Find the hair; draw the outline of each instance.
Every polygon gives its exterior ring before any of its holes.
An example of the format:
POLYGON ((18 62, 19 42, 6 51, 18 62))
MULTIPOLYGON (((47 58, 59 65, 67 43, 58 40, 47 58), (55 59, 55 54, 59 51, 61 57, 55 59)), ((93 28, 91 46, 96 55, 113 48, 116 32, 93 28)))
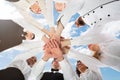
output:
POLYGON ((101 54, 100 52, 96 51, 95 51, 93 55, 94 58, 99 59, 99 58, 101 54))
POLYGON ((5 0, 11 2, 17 2, 21 0, 19 0, 5 0))
POLYGON ((77 21, 78 21, 79 25, 83 25, 81 26, 85 25, 85 23, 82 18, 83 17, 79 17, 77 21))
POLYGON ((34 38, 35 40, 35 34, 33 33, 32 41, 34 38))
MULTIPOLYGON (((76 73, 78 76, 79 78, 81 73, 78 69, 76 65, 76 67, 76 73)), ((82 61, 78 60, 77 63, 82 61)), ((85 65, 87 69, 89 68, 85 65)))
MULTIPOLYGON (((23 32, 23 34, 22 39, 25 40, 26 40, 26 37, 25 37, 27 34, 27 32, 23 32)), ((31 40, 35 39, 35 34, 33 32, 33 36, 31 40)))
POLYGON ((77 67, 76 68, 76 73, 78 76, 79 78, 81 73, 80 71, 79 71, 77 67))

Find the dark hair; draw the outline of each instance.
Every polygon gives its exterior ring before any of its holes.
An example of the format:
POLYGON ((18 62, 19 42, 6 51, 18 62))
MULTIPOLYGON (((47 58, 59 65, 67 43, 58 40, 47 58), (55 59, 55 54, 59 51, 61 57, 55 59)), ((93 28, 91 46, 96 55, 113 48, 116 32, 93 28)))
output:
MULTIPOLYGON (((23 40, 26 40, 26 37, 25 37, 27 34, 27 32, 23 32, 22 37, 23 40)), ((31 40, 35 39, 35 34, 33 32, 33 36, 31 40)))
POLYGON ((33 33, 32 41, 34 38, 35 40, 35 34, 33 33))
POLYGON ((85 23, 82 18, 83 17, 79 17, 77 21, 78 21, 79 25, 83 25, 81 26, 85 25, 85 23))
POLYGON ((79 78, 81 73, 80 71, 79 71, 77 67, 76 68, 76 73, 78 76, 79 78))
POLYGON ((21 0, 19 0, 5 0, 11 2, 17 2, 21 0))

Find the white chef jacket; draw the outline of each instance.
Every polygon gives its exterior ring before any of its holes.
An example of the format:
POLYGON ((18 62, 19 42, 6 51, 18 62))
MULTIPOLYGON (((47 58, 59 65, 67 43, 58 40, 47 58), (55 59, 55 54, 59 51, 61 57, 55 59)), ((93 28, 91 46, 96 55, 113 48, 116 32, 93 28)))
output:
MULTIPOLYGON (((32 71, 28 79, 29 80, 40 80, 43 74, 43 72, 46 62, 41 59, 40 61, 33 66, 32 71)), ((70 79, 68 80, 75 80, 76 78, 74 72, 71 67, 67 60, 64 59, 64 60, 60 62, 61 69, 63 72, 64 79, 66 80, 70 79), (66 71, 67 70, 69 71, 66 71)))
POLYGON ((100 61, 95 58, 80 52, 81 51, 74 50, 76 49, 71 48, 67 55, 70 59, 71 58, 82 61, 89 69, 96 72, 99 79, 99 80, 103 80, 102 79, 101 73, 99 68, 102 67, 106 67, 108 66, 104 64, 100 61))
POLYGON ((79 9, 80 10, 84 4, 84 0, 76 0, 74 1, 74 0, 63 0, 66 1, 66 6, 65 9, 61 12, 61 14, 59 15, 58 20, 61 18, 61 21, 64 27, 66 27, 66 25, 72 16, 73 15, 78 12, 79 9), (73 7, 73 6, 75 6, 73 7), (61 18, 62 17, 62 18, 61 18))
MULTIPOLYGON (((34 48, 36 49, 32 49, 25 52, 16 56, 13 60, 8 67, 14 67, 19 69, 19 71, 20 69, 23 74, 25 78, 25 80, 28 80, 28 78, 31 72, 32 68, 27 64, 26 60, 31 57, 33 56, 37 56, 35 55, 40 54, 40 49, 38 48, 34 48)), ((42 65, 42 60, 41 63, 42 65)), ((43 61, 43 63, 44 63, 44 62, 43 61)), ((34 65, 33 64, 33 66, 34 66, 34 65)))
POLYGON ((96 72, 95 72, 91 70, 87 69, 85 72, 80 74, 79 80, 101 80, 103 79, 99 79, 99 78, 96 72))
POLYGON ((100 60, 101 62, 116 70, 119 71, 120 71, 120 63, 119 65, 120 59, 120 53, 119 55, 120 51, 120 48, 119 50, 120 44, 119 45, 120 41, 120 39, 117 43, 117 41, 107 43, 103 43, 99 44, 100 46, 101 53, 100 60))
POLYGON ((31 68, 27 63, 26 61, 22 60, 15 60, 17 61, 13 61, 8 67, 14 67, 20 70, 23 74, 25 78, 25 80, 27 80, 29 75, 30 75, 31 69, 31 68))

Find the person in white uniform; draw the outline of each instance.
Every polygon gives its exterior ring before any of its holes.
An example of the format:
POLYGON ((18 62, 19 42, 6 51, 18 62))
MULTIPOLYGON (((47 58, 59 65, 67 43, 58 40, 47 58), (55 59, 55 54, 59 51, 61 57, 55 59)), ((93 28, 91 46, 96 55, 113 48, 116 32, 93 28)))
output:
MULTIPOLYGON (((73 40, 71 40, 71 44, 74 45, 80 45, 93 43, 97 43, 101 42, 105 40, 112 35, 106 34, 105 34, 101 31, 105 28, 103 27, 107 25, 106 24, 112 21, 116 21, 120 20, 119 13, 120 13, 119 8, 120 10, 119 4, 120 6, 120 1, 118 0, 114 0, 116 1, 107 1, 104 2, 107 2, 109 3, 104 3, 102 0, 99 4, 99 5, 97 5, 95 9, 93 9, 95 8, 91 9, 91 13, 90 11, 88 16, 87 13, 84 17, 82 13, 82 16, 80 17, 79 17, 75 24, 76 24, 77 27, 80 27, 84 25, 85 23, 89 25, 90 27, 90 29, 89 29, 80 36, 76 38, 73 38, 73 40), (103 3, 105 4, 103 6, 102 4, 100 5, 100 3, 103 3), (109 10, 107 9, 110 8, 109 10), (114 16, 115 15, 117 16, 114 16)), ((88 8, 83 9, 85 8, 83 7, 80 12, 83 13, 86 13, 83 11, 87 11, 86 9, 88 8)), ((87 6, 85 7, 91 7, 89 6, 85 5, 87 6)), ((68 43, 66 42, 65 42, 66 44, 68 43)), ((91 4, 92 6, 92 1, 91 4)), ((87 5, 87 2, 86 3, 87 5)))
POLYGON ((8 80, 12 80, 15 79, 13 80, 21 79, 21 80, 23 79, 21 78, 23 77, 24 79, 25 80, 27 80, 29 75, 31 71, 31 69, 36 62, 37 60, 38 59, 34 56, 25 57, 26 55, 26 53, 21 54, 23 55, 20 54, 16 56, 13 60, 8 66, 7 68, 0 71, 0 79, 8 80), (20 72, 21 72, 21 76, 22 75, 24 75, 20 78, 20 72), (13 74, 10 76, 8 75, 13 74), (16 71, 17 70, 19 71, 16 71), (17 75, 19 76, 16 76, 17 75))
POLYGON ((106 43, 106 42, 98 44, 90 44, 89 47, 90 50, 93 51, 93 57, 94 57, 98 60, 112 68, 118 71, 120 71, 120 65, 118 64, 120 61, 120 53, 119 55, 120 51, 119 49, 120 45, 120 43, 119 45, 120 41, 116 41, 114 42, 106 43))
MULTIPOLYGON (((103 35, 102 30, 103 30, 105 25, 108 24, 110 23, 108 22, 116 21, 120 20, 119 13, 120 15, 120 11, 117 11, 120 9, 119 4, 120 6, 120 2, 119 0, 115 0, 113 1, 109 1, 106 3, 100 5, 97 7, 96 5, 96 8, 91 10, 92 11, 88 12, 89 13, 83 16, 79 17, 80 18, 87 24, 91 27, 90 30, 86 31, 86 33, 77 38, 73 39, 75 40, 79 40, 79 41, 78 43, 74 43, 74 42, 71 44, 80 44, 78 45, 82 44, 86 44, 90 43, 94 41, 95 42, 101 42, 105 40, 102 40, 102 37, 105 37, 101 35, 103 35)), ((79 27, 82 25, 80 24, 75 24, 79 27)), ((109 38, 109 35, 107 35, 105 34, 106 39, 107 37, 108 36, 109 38)), ((75 22, 78 23, 78 21, 75 22)), ((81 11, 82 13, 82 10, 81 11)))
POLYGON ((61 22, 65 28, 67 23, 68 23, 73 14, 73 15, 78 12, 82 7, 84 5, 84 0, 76 0, 75 2, 74 0, 62 0, 62 1, 61 0, 55 0, 55 1, 61 1, 61 2, 63 1, 63 2, 65 2, 66 5, 65 8, 62 11, 59 16, 59 15, 57 20, 61 19, 61 22), (74 6, 73 8, 72 6, 74 6), (71 7, 72 7, 72 8, 71 7))
POLYGON ((72 80, 76 79, 74 72, 72 69, 72 68, 67 60, 63 55, 62 51, 60 50, 59 45, 57 42, 58 41, 53 40, 49 42, 46 44, 46 47, 44 47, 45 53, 42 59, 36 63, 32 70, 31 75, 30 75, 28 80, 37 80, 35 79, 39 80, 40 79, 43 72, 44 67, 46 62, 51 58, 52 58, 52 57, 57 59, 57 62, 58 60, 61 67, 61 71, 62 69, 63 75, 65 80, 72 80))
POLYGON ((78 62, 77 60, 76 69, 76 73, 78 77, 78 80, 103 80, 99 78, 97 73, 92 70, 88 69, 90 68, 88 67, 83 63, 79 60, 78 62))

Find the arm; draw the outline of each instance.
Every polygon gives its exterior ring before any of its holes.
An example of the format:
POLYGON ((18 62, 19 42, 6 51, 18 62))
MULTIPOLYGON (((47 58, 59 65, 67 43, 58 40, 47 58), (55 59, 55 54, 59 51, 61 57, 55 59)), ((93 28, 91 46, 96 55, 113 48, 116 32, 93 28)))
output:
POLYGON ((96 66, 99 67, 105 67, 105 65, 98 60, 93 57, 89 56, 78 51, 74 49, 70 49, 70 52, 68 53, 68 57, 73 58, 79 60, 81 60, 85 65, 89 67, 89 68, 94 70, 94 67, 96 70, 96 66))
POLYGON ((99 25, 96 27, 90 28, 80 36, 76 38, 73 38, 73 40, 71 40, 71 45, 77 45, 90 44, 94 44, 101 43, 106 41, 110 41, 114 39, 112 36, 106 33, 102 33, 102 31, 104 27, 103 25, 99 25), (104 35, 104 36, 103 37, 103 35, 104 35))
POLYGON ((73 70, 72 69, 72 68, 70 64, 67 60, 67 59, 64 58, 63 53, 59 46, 59 45, 56 40, 53 39, 53 40, 48 43, 48 47, 49 46, 53 57, 56 58, 57 58, 58 62, 59 61, 61 68, 63 72, 64 79, 67 80, 73 80, 74 79, 75 80, 76 78, 73 70), (67 71, 66 72, 66 70, 67 70, 67 71))
POLYGON ((49 26, 49 27, 53 27, 54 26, 54 22, 53 9, 53 1, 51 0, 39 0, 37 1, 41 4, 39 5, 46 20, 49 26))
POLYGON ((30 75, 28 79, 29 80, 37 80, 35 79, 40 80, 42 78, 42 74, 46 63, 52 56, 52 55, 49 51, 49 49, 45 46, 44 45, 44 50, 45 52, 41 60, 36 63, 33 67, 30 75))
POLYGON ((101 73, 99 68, 102 67, 106 67, 106 65, 105 65, 98 60, 93 57, 87 55, 77 51, 78 50, 72 49, 70 49, 70 51, 67 55, 68 57, 73 58, 77 60, 79 60, 83 62, 89 69, 95 72, 99 79, 96 80, 102 80, 102 78, 101 73))
POLYGON ((36 63, 33 67, 30 75, 28 78, 28 80, 38 80, 42 77, 43 71, 46 63, 47 62, 43 60, 45 59, 42 59, 36 63))
POLYGON ((28 50, 16 56, 13 61, 20 60, 25 60, 31 57, 36 55, 41 52, 43 51, 39 51, 42 49, 40 48, 34 48, 30 50, 28 50))
POLYGON ((85 72, 80 76, 80 80, 103 80, 99 78, 96 72, 93 71, 89 69, 87 69, 86 72, 85 72))
POLYGON ((68 60, 64 58, 63 60, 59 62, 61 67, 61 69, 63 73, 64 79, 67 80, 76 80, 76 76, 74 71, 73 71, 72 67, 68 61, 68 60))
POLYGON ((76 0, 75 2, 74 0, 69 0, 67 1, 66 8, 62 11, 62 13, 59 15, 58 20, 61 18, 61 21, 63 25, 65 27, 69 20, 69 21, 72 15, 73 15, 78 12, 77 11, 79 11, 83 7, 84 4, 84 0, 76 0), (70 8, 71 6, 74 6, 74 7, 70 8), (62 17, 62 18, 61 18, 62 17))
MULTIPOLYGON (((32 30, 37 29, 40 31, 41 30, 42 31, 45 28, 37 21, 29 13, 28 9, 29 9, 30 3, 27 2, 27 1, 24 0, 21 0, 17 2, 12 3, 12 2, 9 2, 12 5, 16 7, 16 8, 19 12, 23 16, 18 18, 18 16, 17 17, 17 18, 13 16, 12 18, 13 21, 17 22, 18 24, 23 25, 23 26, 25 29, 28 29, 28 30, 32 31, 32 30), (31 24, 32 26, 24 26, 24 24, 26 24, 27 21, 27 24, 31 24), (25 21, 25 22, 24 22, 25 21)), ((13 15, 14 13, 11 13, 13 15)), ((34 33, 35 31, 33 31, 34 33)), ((17 14, 18 15, 18 14, 17 14)))

